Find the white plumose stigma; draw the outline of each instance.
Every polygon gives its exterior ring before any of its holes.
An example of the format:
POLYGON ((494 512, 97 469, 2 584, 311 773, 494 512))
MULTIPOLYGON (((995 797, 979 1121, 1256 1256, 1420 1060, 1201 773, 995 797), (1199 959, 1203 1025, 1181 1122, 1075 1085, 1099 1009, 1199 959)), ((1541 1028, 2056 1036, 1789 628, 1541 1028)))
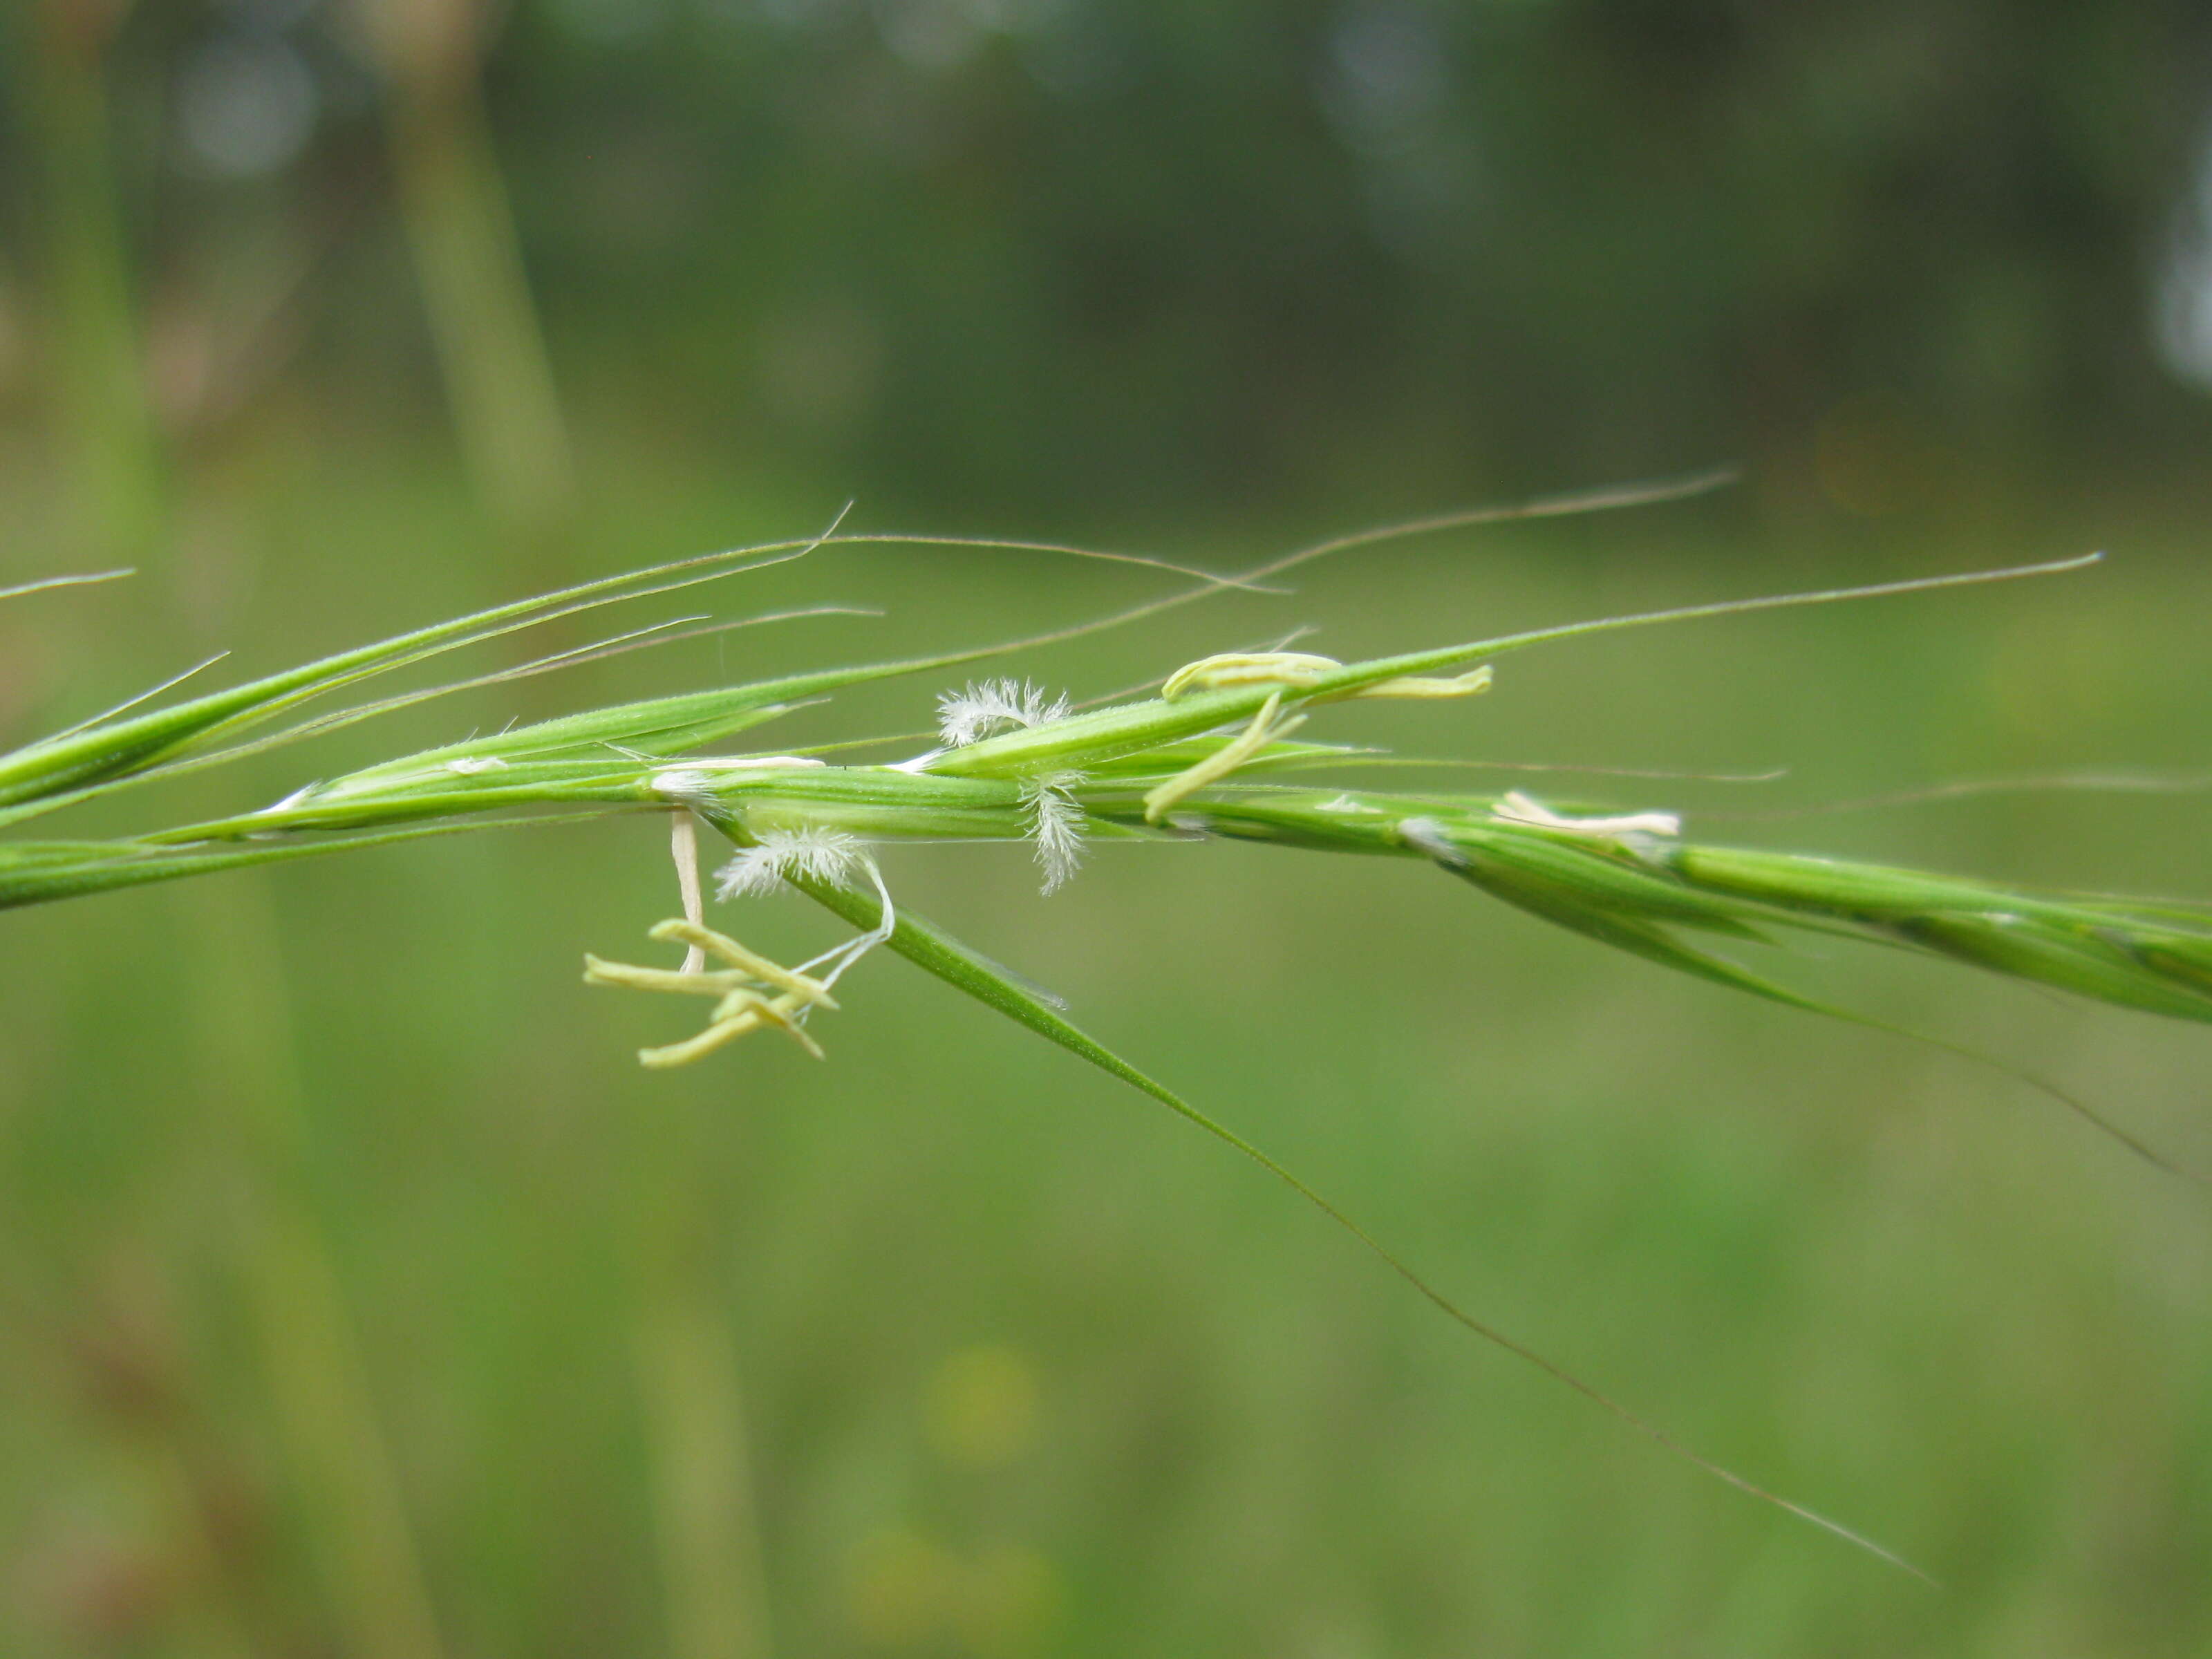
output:
POLYGON ((969 683, 962 690, 942 693, 938 699, 940 741, 948 748, 965 747, 1008 730, 1030 728, 1063 719, 1070 711, 1069 699, 1064 695, 1048 698, 1043 690, 1030 682, 1002 678, 969 683))
MULTIPOLYGON (((802 975, 821 971, 820 984, 828 988, 872 949, 890 937, 896 928, 896 908, 877 865, 859 838, 843 830, 811 826, 793 830, 762 831, 755 846, 743 848, 717 872, 717 899, 763 895, 775 890, 787 876, 799 876, 857 888, 863 878, 873 885, 882 906, 877 927, 819 955, 796 970, 802 975)), ((794 1018, 803 1024, 807 1011, 800 1009, 794 1018)))
POLYGON ((1518 791, 1508 793, 1492 809, 1494 816, 1504 820, 1602 839, 1613 839, 1638 835, 1673 837, 1680 835, 1680 818, 1678 814, 1654 811, 1625 815, 1572 817, 1559 814, 1528 795, 1518 791))
POLYGON ((1041 891, 1048 896, 1071 878, 1079 866, 1083 848, 1084 811, 1068 792, 1082 780, 1080 772, 1066 772, 1031 781, 1023 786, 1023 799, 1030 815, 1036 860, 1044 872, 1041 891))
POLYGON ((447 762, 446 769, 448 772, 464 776, 473 775, 507 769, 509 763, 496 757, 464 757, 447 762))
POLYGON ((742 848, 716 872, 718 899, 763 895, 775 890, 787 873, 848 885, 872 864, 860 839, 844 831, 811 827, 793 830, 763 831, 756 846, 742 848))

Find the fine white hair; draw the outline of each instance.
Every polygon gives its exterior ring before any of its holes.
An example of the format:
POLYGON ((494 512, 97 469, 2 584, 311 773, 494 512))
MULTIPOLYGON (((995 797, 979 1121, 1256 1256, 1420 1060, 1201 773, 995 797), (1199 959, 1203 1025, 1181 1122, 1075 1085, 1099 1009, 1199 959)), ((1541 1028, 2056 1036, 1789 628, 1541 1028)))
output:
POLYGON ((1084 812, 1068 791, 1081 780, 1081 773, 1066 772, 1032 781, 1023 787, 1023 798, 1029 812, 1036 859, 1044 873, 1040 890, 1048 896, 1071 878, 1079 866, 1083 850, 1084 812))
POLYGON ((969 683, 963 690, 941 693, 938 699, 940 742, 948 748, 962 748, 1009 730, 1030 728, 1063 719, 1070 710, 1069 700, 1064 694, 1052 697, 1033 683, 1008 678, 969 683))
POLYGON ((764 895, 778 889, 787 875, 799 875, 848 886, 871 863, 860 840, 848 832, 826 828, 809 827, 789 830, 762 831, 756 845, 742 848, 716 872, 718 899, 764 895))
MULTIPOLYGON (((788 877, 810 878, 853 888, 872 884, 881 905, 877 926, 824 951, 794 970, 802 974, 819 974, 821 984, 827 988, 876 945, 892 937, 897 927, 896 907, 877 864, 860 838, 843 830, 811 825, 798 829, 760 831, 755 845, 744 848, 717 871, 717 899, 763 895, 775 890, 788 877)), ((796 1021, 803 1024, 811 1008, 799 1011, 796 1021)))

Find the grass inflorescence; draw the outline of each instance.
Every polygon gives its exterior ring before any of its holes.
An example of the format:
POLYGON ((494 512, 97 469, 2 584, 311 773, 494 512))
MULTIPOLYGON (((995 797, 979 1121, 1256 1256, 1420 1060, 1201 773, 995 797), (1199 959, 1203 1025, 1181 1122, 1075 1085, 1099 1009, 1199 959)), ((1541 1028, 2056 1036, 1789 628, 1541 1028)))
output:
MULTIPOLYGON (((1419 861, 1537 917, 1659 964, 1771 1000, 1879 1025, 1745 965, 1734 952, 1796 933, 1840 936, 1983 969, 2069 994, 2166 1017, 2212 1021, 2212 915, 2183 903, 2037 893, 1867 863, 1705 845, 1667 810, 1502 793, 1377 791, 1358 781, 1393 757, 1316 739, 1310 726, 1334 705, 1360 699, 1455 700, 1489 690, 1495 660, 1516 651, 1626 628, 2067 571, 2087 560, 1601 619, 1346 663, 1291 651, 1228 653, 1163 671, 1158 690, 1079 708, 1030 677, 965 678, 966 670, 1235 588, 1255 588, 1303 562, 1396 535, 1664 499, 1711 487, 1705 478, 1452 516, 1322 543, 1231 578, 1139 559, 1186 580, 1169 597, 1027 641, 782 677, 588 710, 443 745, 313 781, 260 809, 104 840, 30 839, 19 828, 70 805, 340 729, 398 707, 705 630, 650 628, 469 680, 279 723, 306 702, 535 624, 781 562, 841 542, 930 539, 826 535, 654 568, 459 618, 231 688, 144 710, 142 701, 0 757, 0 908, 48 902, 131 885, 490 827, 627 811, 674 815, 682 863, 696 820, 732 844, 717 886, 725 898, 795 888, 861 930, 813 962, 786 967, 704 926, 695 878, 684 883, 685 915, 658 924, 653 939, 692 951, 680 970, 588 958, 588 981, 710 999, 702 1030, 641 1057, 653 1067, 690 1063, 753 1031, 779 1031, 819 1055, 816 1017, 840 1007, 831 987, 880 945, 1155 1098, 1255 1159, 1348 1230, 1459 1323, 1540 1366, 1715 1474, 1894 1560, 1889 1552, 1688 1450, 1584 1381, 1463 1310, 1304 1181, 1072 1024, 1051 1000, 894 900, 876 854, 900 841, 995 841, 1026 848, 1048 894, 1073 878, 1092 844, 1116 840, 1243 841, 1419 861), (942 675, 935 740, 889 759, 854 763, 850 743, 813 753, 727 746, 793 709, 863 682, 942 675)), ((2158 1163, 2158 1155, 2063 1091, 2029 1079, 2158 1163)), ((4 599, 69 583, 62 579, 0 592, 4 599)))

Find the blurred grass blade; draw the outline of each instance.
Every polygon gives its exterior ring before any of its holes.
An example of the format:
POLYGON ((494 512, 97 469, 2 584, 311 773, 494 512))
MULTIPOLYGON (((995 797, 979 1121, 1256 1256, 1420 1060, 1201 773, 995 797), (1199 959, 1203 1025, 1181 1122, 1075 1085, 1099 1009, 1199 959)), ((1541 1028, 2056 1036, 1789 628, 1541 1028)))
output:
POLYGON ((575 500, 574 467, 557 390, 483 98, 482 45, 471 7, 415 3, 361 7, 357 40, 381 77, 390 169, 462 456, 482 499, 509 529, 529 535, 555 531, 575 500))
MULTIPOLYGON (((1252 1161, 1354 1238, 1436 1308, 1471 1334, 1514 1355, 1585 1397, 1656 1444, 1737 1490, 1810 1523, 1932 1584, 1929 1575, 1893 1551, 1809 1508, 1772 1492, 1709 1459, 1543 1354, 1468 1314, 1329 1200, 1265 1152, 1102 1044, 1055 1009, 928 921, 902 907, 886 945, 939 979, 1147 1096, 1252 1161)), ((873 894, 792 872, 784 878, 834 914, 865 932, 881 923, 881 904, 873 894)), ((708 815, 726 834, 735 826, 708 815)))
POLYGON ((48 590, 89 585, 126 578, 135 574, 135 570, 128 567, 93 573, 59 574, 0 588, 0 601, 48 590))

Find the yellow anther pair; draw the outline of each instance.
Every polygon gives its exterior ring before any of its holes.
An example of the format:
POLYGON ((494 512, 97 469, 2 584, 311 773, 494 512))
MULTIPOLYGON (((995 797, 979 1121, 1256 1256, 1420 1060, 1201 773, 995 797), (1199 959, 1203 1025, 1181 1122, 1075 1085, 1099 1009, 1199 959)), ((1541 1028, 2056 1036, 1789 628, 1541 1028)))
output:
POLYGON ((584 982, 719 998, 704 1030, 682 1042, 639 1051, 640 1063, 655 1070, 689 1064, 753 1031, 769 1025, 784 1032, 817 1059, 823 1051, 798 1022, 805 1011, 816 1006, 834 1010, 838 1006, 824 982, 775 963, 726 936, 679 918, 654 925, 647 936, 655 941, 681 943, 730 964, 726 970, 687 972, 608 962, 587 954, 584 982))
MULTIPOLYGON (((1344 665, 1327 657, 1305 653, 1222 653, 1188 665, 1169 678, 1162 688, 1162 699, 1171 702, 1187 692, 1266 685, 1277 687, 1243 732, 1214 753, 1150 791, 1144 799, 1146 822, 1158 823, 1188 796, 1224 778, 1304 723, 1304 714, 1280 717, 1284 692, 1308 690, 1344 665)), ((1331 696, 1329 699, 1440 699, 1475 695, 1489 689, 1492 672, 1486 665, 1455 678, 1400 677, 1331 696)))

